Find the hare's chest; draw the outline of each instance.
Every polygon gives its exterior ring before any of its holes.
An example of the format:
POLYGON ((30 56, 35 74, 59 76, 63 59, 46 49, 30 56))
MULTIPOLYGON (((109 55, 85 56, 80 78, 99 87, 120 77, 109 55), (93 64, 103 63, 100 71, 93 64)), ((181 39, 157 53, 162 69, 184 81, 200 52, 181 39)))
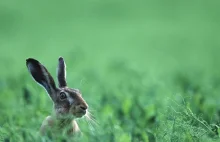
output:
POLYGON ((43 122, 41 126, 41 127, 40 131, 42 135, 49 135, 56 136, 56 137, 60 135, 80 135, 81 133, 77 123, 75 122, 77 121, 71 120, 62 120, 62 121, 54 119, 50 116, 48 116, 43 122))

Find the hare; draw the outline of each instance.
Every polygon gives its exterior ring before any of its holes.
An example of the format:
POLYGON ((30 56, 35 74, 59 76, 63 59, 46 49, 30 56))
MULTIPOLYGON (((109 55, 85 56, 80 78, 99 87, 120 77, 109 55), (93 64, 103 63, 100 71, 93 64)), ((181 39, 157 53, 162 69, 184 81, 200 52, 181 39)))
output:
POLYGON ((26 65, 28 69, 34 80, 38 83, 43 87, 44 87, 52 101, 53 101, 53 107, 54 111, 53 115, 49 116, 46 117, 41 126, 40 131, 41 134, 44 135, 46 134, 48 130, 53 133, 58 132, 59 134, 63 134, 63 132, 67 133, 68 134, 76 134, 81 133, 77 123, 75 119, 83 117, 87 112, 88 106, 84 99, 83 99, 81 94, 79 90, 77 89, 68 88, 67 86, 66 77, 66 66, 63 58, 61 56, 58 60, 57 76, 58 80, 58 86, 60 87, 56 87, 55 83, 53 78, 44 66, 38 61, 32 58, 28 58, 26 61, 26 65))

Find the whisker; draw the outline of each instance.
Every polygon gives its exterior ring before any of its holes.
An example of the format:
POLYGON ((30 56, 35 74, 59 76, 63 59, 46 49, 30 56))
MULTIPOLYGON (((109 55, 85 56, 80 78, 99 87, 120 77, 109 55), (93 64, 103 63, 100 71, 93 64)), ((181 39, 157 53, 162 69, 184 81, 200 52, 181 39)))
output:
POLYGON ((94 127, 88 119, 86 120, 89 125, 90 130, 93 132, 95 131, 95 128, 94 127))
POLYGON ((88 116, 89 120, 91 120, 95 125, 99 125, 99 124, 96 120, 94 116, 94 115, 89 112, 88 111, 88 116))
POLYGON ((99 126, 99 124, 95 119, 93 115, 92 115, 90 111, 87 111, 86 115, 85 116, 86 119, 85 119, 89 126, 89 127, 93 134, 95 134, 93 133, 98 130, 95 128, 99 126))
POLYGON ((89 112, 95 112, 97 110, 90 108, 89 107, 89 112))

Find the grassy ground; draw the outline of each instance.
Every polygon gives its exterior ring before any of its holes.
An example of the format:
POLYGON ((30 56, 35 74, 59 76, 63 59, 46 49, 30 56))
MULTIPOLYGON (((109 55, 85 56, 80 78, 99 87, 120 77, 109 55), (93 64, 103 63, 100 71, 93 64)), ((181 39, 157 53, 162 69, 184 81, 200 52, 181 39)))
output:
POLYGON ((25 59, 29 57, 35 58, 42 62, 55 77, 58 56, 63 56, 67 64, 67 79, 70 87, 79 88, 88 103, 97 123, 91 122, 87 123, 85 119, 78 120, 79 124, 84 135, 78 140, 85 141, 152 141, 219 141, 219 133, 220 107, 219 103, 220 97, 220 55, 220 31, 219 4, 218 0, 208 1, 204 0, 198 1, 187 0, 183 1, 170 0, 162 1, 122 1, 111 0, 103 1, 95 0, 73 1, 45 1, 41 0, 35 1, 29 1, 25 0, 19 1, 6 0, 0 2, 0 62, 1 66, 0 75, 0 141, 43 141, 38 132, 42 121, 52 111, 52 104, 45 91, 32 80, 25 66, 25 59))

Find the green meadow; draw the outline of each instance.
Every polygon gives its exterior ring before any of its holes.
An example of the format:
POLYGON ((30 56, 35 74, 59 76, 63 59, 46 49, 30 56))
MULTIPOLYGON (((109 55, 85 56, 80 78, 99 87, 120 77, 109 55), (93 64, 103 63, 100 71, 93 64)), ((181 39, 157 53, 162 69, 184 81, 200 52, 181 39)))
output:
POLYGON ((35 58, 45 65, 57 83, 56 72, 59 57, 61 56, 65 59, 67 67, 67 81, 69 87, 80 89, 83 97, 89 105, 89 111, 95 116, 91 121, 83 118, 77 120, 83 135, 75 141, 92 142, 148 142, 165 141, 176 142, 219 141, 220 123, 220 19, 220 0, 154 0, 102 0, 81 0, 77 1, 39 0, 32 1, 24 0, 19 1, 7 0, 1 0, 0 5, 0 131, 0 141, 6 142, 59 141, 71 141, 67 136, 63 135, 58 139, 40 136, 38 132, 42 122, 46 116, 50 115, 52 111, 52 102, 43 88, 33 81, 26 67, 26 59, 30 57, 35 58))

